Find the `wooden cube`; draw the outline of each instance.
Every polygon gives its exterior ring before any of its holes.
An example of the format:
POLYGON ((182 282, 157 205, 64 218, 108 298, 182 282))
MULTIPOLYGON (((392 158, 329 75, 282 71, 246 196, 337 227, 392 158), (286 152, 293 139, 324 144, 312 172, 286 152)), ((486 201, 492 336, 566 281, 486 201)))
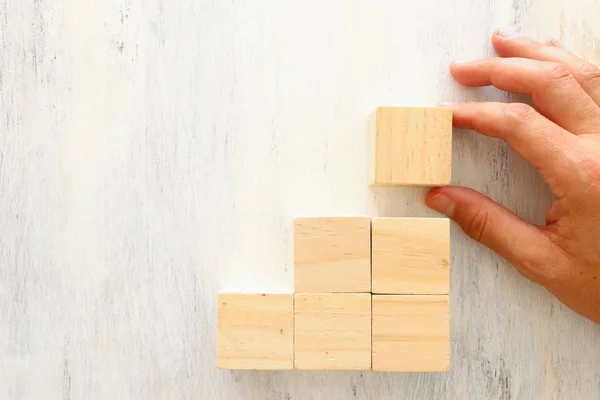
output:
POLYGON ((293 294, 255 294, 221 293, 218 297, 217 336, 217 367, 228 369, 243 369, 284 370, 293 368, 293 294))
POLYGON ((372 273, 373 277, 372 286, 373 293, 386 294, 449 294, 450 260, 450 226, 448 218, 373 218, 372 223, 372 273))
POLYGON ((373 318, 372 369, 376 371, 401 372, 407 371, 428 372, 435 372, 448 371, 450 367, 449 320, 449 297, 445 295, 373 295, 373 318))
POLYGON ((337 218, 299 218, 294 221, 294 256, 295 292, 310 293, 345 292, 357 293, 362 292, 370 292, 371 288, 370 241, 370 217, 339 217, 337 218))
POLYGON ((385 107, 379 107, 372 116, 370 122, 371 169, 370 180, 370 185, 436 186, 449 185, 451 180, 452 142, 452 108, 385 107))
POLYGON ((366 293, 353 294, 345 293, 329 294, 307 293, 295 294, 295 368, 305 370, 366 370, 371 368, 371 295, 366 293))

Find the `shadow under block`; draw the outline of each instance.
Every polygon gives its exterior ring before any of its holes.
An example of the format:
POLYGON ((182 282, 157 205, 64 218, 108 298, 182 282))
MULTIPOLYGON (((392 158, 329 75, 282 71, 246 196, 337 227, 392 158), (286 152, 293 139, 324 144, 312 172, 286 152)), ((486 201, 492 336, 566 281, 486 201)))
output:
POLYGON ((218 298, 217 335, 217 367, 227 369, 246 369, 279 370, 293 369, 293 294, 257 294, 219 293, 218 298))
POLYGON ((369 217, 337 217, 335 218, 297 218, 294 223, 294 284, 296 293, 324 293, 337 292, 358 293, 371 291, 370 234, 371 222, 369 217))
POLYGON ((295 295, 295 368, 302 370, 369 370, 371 366, 371 295, 367 293, 359 293, 355 294, 343 293, 335 294, 301 293, 295 295))
POLYGON ((372 292, 380 294, 449 294, 450 265, 450 224, 448 218, 372 218, 372 292))
POLYGON ((372 369, 376 371, 401 372, 441 372, 450 370, 449 313, 449 295, 373 295, 373 318, 372 369))
POLYGON ((369 131, 371 151, 371 162, 370 185, 431 186, 439 186, 451 184, 452 138, 452 108, 387 107, 378 107, 371 117, 369 131))

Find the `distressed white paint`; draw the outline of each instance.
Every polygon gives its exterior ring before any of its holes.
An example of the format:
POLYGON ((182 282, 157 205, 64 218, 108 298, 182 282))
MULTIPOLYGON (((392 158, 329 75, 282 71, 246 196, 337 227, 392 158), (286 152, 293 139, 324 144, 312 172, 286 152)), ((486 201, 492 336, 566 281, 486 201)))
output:
MULTIPOLYGON (((523 279, 507 263, 452 228, 452 372, 448 374, 389 374, 345 372, 229 372, 215 369, 215 293, 220 289, 289 292, 292 288, 292 219, 294 215, 361 214, 411 216, 433 216, 423 205, 423 189, 367 189, 365 133, 368 114, 378 105, 432 105, 440 101, 509 98, 491 89, 465 90, 453 83, 447 73, 449 60, 490 56, 489 36, 496 27, 512 28, 541 39, 559 36, 576 51, 599 62, 600 10, 596 0, 475 0, 365 1, 31 0, 0 0, 0 398, 7 399, 301 399, 533 399, 538 398, 591 399, 600 397, 600 328, 568 311, 544 291, 523 279)), ((502 144, 466 131, 455 133, 453 181, 485 192, 530 220, 541 222, 552 199, 536 174, 502 144)))

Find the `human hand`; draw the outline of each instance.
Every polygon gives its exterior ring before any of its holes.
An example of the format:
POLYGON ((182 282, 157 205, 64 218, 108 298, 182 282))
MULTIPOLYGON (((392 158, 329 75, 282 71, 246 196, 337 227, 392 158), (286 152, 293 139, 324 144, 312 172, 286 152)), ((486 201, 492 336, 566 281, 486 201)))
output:
POLYGON ((520 36, 497 32, 492 36, 492 44, 500 57, 450 65, 450 73, 460 84, 471 87, 492 85, 501 90, 530 95, 536 108, 517 103, 466 103, 452 104, 454 127, 475 130, 487 136, 502 139, 520 156, 534 167, 548 184, 556 199, 546 217, 546 226, 536 226, 524 221, 512 212, 483 195, 468 188, 448 186, 431 190, 426 197, 427 205, 451 218, 471 237, 492 249, 512 263, 524 276, 544 286, 568 307, 600 324, 600 70, 569 52, 556 42, 543 44, 520 36))

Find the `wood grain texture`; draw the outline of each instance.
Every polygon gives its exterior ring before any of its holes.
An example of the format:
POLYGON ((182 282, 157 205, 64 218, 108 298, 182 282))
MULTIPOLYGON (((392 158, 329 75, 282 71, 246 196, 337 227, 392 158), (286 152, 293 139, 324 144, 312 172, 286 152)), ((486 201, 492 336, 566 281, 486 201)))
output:
POLYGON ((392 294, 448 294, 450 281, 450 221, 446 218, 372 218, 372 280, 373 293, 392 294))
POLYGON ((367 370, 371 368, 371 295, 366 293, 355 294, 347 293, 296 293, 294 309, 294 348, 295 368, 303 370, 367 370))
POLYGON ((294 294, 257 294, 219 293, 218 298, 217 329, 217 367, 227 369, 283 370, 293 369, 294 326, 294 294))
MULTIPOLYGON (((288 293, 293 289, 293 217, 300 215, 436 216, 423 205, 423 188, 368 187, 367 119, 378 105, 433 106, 440 101, 497 101, 522 100, 490 88, 464 89, 453 82, 447 71, 451 60, 469 60, 494 54, 488 38, 496 28, 511 29, 541 40, 559 36, 565 45, 597 64, 600 19, 596 0, 445 0, 348 2, 343 0, 290 2, 128 0, 0 0, 0 399, 194 399, 211 400, 486 399, 596 399, 600 397, 600 328, 570 312, 543 289, 525 280, 508 263, 452 227, 451 320, 452 364, 450 373, 385 374, 360 371, 302 372, 229 371, 216 369, 216 319, 218 290, 288 293)), ((536 172, 499 141, 458 129, 453 136, 453 182, 479 190, 528 220, 541 225, 553 199, 536 172)))
POLYGON ((370 185, 431 186, 440 186, 450 184, 451 178, 452 154, 452 112, 451 108, 433 107, 378 107, 371 118, 369 126, 371 146, 371 170, 370 185))
POLYGON ((393 372, 444 372, 450 369, 449 307, 449 295, 374 295, 372 299, 372 367, 374 371, 393 372))
POLYGON ((369 217, 340 217, 336 218, 297 218, 294 222, 294 292, 315 293, 342 292, 354 293, 359 292, 370 292, 371 288, 371 221, 369 217))

